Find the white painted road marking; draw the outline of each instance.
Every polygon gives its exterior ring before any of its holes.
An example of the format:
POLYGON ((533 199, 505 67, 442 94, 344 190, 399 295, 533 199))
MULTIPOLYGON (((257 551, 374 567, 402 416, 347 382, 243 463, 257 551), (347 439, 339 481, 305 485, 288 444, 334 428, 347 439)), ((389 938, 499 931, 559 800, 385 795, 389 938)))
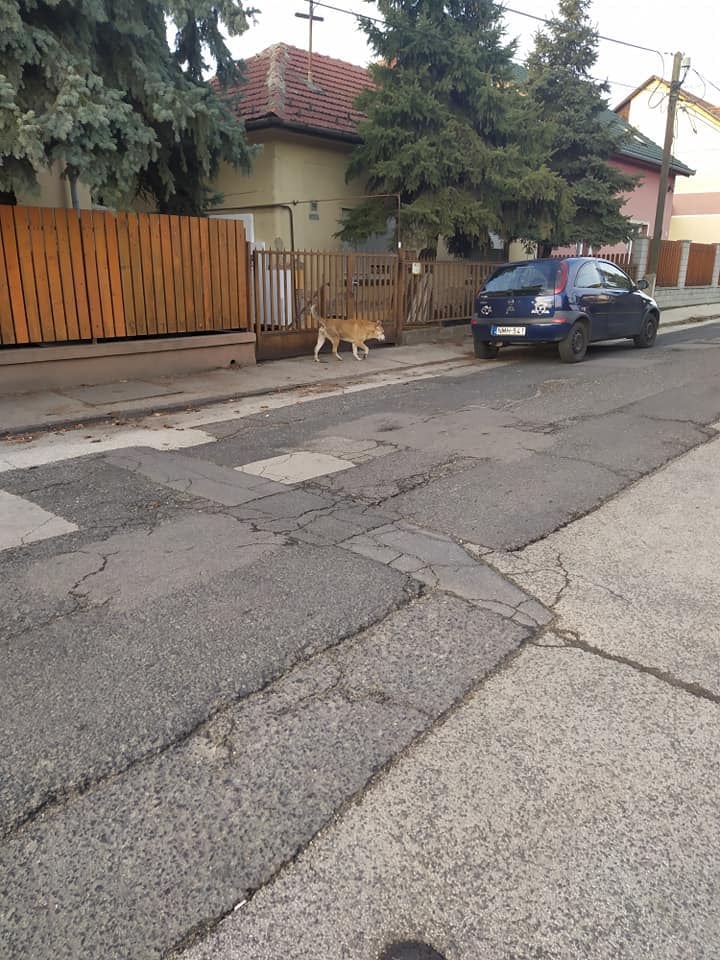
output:
POLYGON ((22 469, 105 452, 133 447, 149 447, 159 450, 175 450, 215 442, 216 438, 200 430, 193 429, 153 428, 116 429, 104 427, 87 430, 81 437, 77 432, 47 434, 25 444, 9 441, 0 444, 0 473, 18 469, 22 469))
POLYGON ((0 489, 0 551, 42 540, 78 531, 77 525, 47 511, 30 501, 0 489))
POLYGON ((298 451, 247 464, 234 468, 239 471, 289 485, 349 469, 356 465, 352 462, 319 452, 305 451, 298 451))

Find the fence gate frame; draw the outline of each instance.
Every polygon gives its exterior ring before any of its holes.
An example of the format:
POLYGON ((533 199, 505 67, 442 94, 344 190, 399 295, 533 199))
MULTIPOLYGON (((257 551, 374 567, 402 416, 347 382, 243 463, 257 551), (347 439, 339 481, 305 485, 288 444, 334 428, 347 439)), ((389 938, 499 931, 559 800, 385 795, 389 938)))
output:
POLYGON ((360 316, 383 322, 387 343, 398 343, 402 332, 402 312, 401 285, 399 281, 400 259, 397 254, 383 254, 315 251, 311 250, 282 251, 254 249, 249 258, 252 322, 256 337, 256 358, 260 361, 312 353, 317 339, 317 327, 311 319, 310 307, 314 304, 321 316, 332 317, 360 316))

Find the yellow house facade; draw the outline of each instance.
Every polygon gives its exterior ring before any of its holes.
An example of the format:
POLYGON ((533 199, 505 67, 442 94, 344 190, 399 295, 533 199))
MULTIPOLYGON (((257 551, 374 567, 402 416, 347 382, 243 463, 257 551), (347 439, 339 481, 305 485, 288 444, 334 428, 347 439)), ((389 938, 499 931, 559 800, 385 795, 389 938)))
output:
POLYGON ((362 180, 346 182, 346 171, 353 148, 361 141, 356 128, 362 116, 354 107, 355 99, 370 81, 363 67, 315 54, 280 42, 245 62, 245 83, 236 91, 230 91, 231 104, 246 126, 249 142, 258 148, 250 175, 225 165, 213 185, 223 199, 212 215, 242 216, 254 241, 270 249, 310 249, 339 252, 344 247, 335 235, 341 227, 343 212, 358 203, 365 193, 362 180))

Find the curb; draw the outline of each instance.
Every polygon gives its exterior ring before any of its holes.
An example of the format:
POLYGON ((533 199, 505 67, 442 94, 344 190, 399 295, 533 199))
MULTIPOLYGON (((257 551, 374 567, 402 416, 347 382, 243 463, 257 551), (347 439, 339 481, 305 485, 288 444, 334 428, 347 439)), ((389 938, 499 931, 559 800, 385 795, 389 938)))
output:
MULTIPOLYGON (((367 378, 361 376, 350 381, 338 379, 326 381, 319 385, 316 380, 303 381, 281 386, 276 386, 183 400, 160 406, 153 404, 139 408, 120 409, 109 412, 89 412, 87 416, 77 416, 48 423, 29 424, 5 429, 0 428, 0 441, 15 437, 33 433, 50 433, 80 426, 114 422, 120 420, 135 421, 157 414, 165 414, 169 415, 219 403, 228 403, 258 397, 288 393, 297 390, 321 386, 329 391, 356 383, 367 382, 367 378)), ((378 371, 377 376, 420 370, 440 365, 464 366, 473 360, 472 356, 429 361, 391 370, 378 371)), ((322 398, 322 393, 318 392, 318 398, 322 398)))
POLYGON ((706 322, 711 322, 720 320, 720 315, 690 317, 683 320, 678 320, 665 324, 662 323, 662 313, 661 316, 661 320, 660 329, 673 329, 676 327, 681 327, 691 325, 699 325, 706 322))

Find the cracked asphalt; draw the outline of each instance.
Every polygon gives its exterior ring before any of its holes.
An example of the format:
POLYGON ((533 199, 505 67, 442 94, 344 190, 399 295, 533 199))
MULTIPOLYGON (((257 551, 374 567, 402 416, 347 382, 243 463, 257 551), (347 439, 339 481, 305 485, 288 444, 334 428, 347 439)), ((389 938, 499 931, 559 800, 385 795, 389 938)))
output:
POLYGON ((423 940, 450 960, 483 958, 715 958, 720 937, 720 878, 717 716, 720 700, 720 323, 665 334, 652 352, 615 345, 593 348, 585 364, 562 367, 551 352, 507 351, 505 362, 462 366, 430 378, 243 413, 230 403, 210 422, 200 412, 140 424, 127 441, 111 431, 0 442, 0 493, 21 504, 0 561, 0 955, 5 960, 183 958, 187 960, 377 958, 390 942, 423 940), (293 454, 345 467, 292 483, 293 454), (252 465, 278 457, 279 472, 252 465))

